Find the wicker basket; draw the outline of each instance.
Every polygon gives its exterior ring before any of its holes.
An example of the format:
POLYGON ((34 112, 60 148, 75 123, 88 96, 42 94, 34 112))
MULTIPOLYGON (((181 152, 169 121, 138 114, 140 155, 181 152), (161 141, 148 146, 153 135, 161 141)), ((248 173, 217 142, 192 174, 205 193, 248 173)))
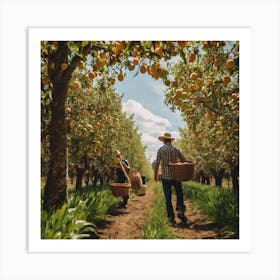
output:
POLYGON ((129 195, 130 187, 131 185, 128 183, 110 183, 110 185, 112 192, 114 196, 125 196, 129 195))
POLYGON ((131 184, 131 188, 132 190, 136 190, 136 191, 142 187, 142 180, 141 176, 139 172, 132 172, 129 177, 130 179, 131 184))
POLYGON ((187 181, 192 179, 194 174, 194 162, 188 161, 184 162, 173 162, 169 163, 169 165, 171 168, 173 175, 173 179, 177 181, 187 181))
POLYGON ((137 194, 138 196, 142 196, 146 194, 146 185, 141 185, 143 186, 139 189, 137 189, 137 194))

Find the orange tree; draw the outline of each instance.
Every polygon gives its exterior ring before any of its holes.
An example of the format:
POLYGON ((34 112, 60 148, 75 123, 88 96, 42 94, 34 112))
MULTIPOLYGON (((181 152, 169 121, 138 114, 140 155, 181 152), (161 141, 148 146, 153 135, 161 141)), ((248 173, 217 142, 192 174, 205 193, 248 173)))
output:
POLYGON ((144 147, 141 141, 141 134, 138 133, 138 129, 133 119, 133 116, 129 116, 125 113, 123 113, 120 119, 120 130, 117 136, 117 141, 116 145, 121 152, 124 157, 129 161, 131 167, 131 171, 139 171, 143 175, 150 178, 152 177, 152 173, 151 167, 146 157, 145 158, 145 153, 146 147, 144 147))
POLYGON ((79 82, 83 84, 82 88, 74 89, 70 88, 66 111, 68 116, 68 148, 69 160, 76 165, 79 164, 85 155, 90 159, 91 166, 89 171, 91 176, 98 178, 102 178, 106 180, 111 179, 113 167, 115 164, 113 160, 116 149, 121 151, 122 155, 128 159, 132 168, 144 173, 148 170, 148 163, 145 157, 145 149, 141 143, 141 139, 132 117, 128 117, 122 112, 121 97, 113 90, 110 80, 105 76, 99 77, 94 86, 91 84, 87 86, 87 80, 83 81, 84 76, 78 75, 75 82, 79 76, 79 82))
POLYGON ((238 182, 239 158, 239 42, 232 42, 208 41, 206 42, 193 42, 188 44, 188 48, 185 49, 186 59, 189 63, 182 61, 176 64, 171 71, 174 81, 169 87, 166 93, 166 103, 177 108, 182 112, 187 124, 187 131, 182 132, 182 146, 187 150, 191 152, 198 162, 198 167, 207 173, 211 172, 215 177, 217 185, 221 185, 221 181, 225 170, 228 170, 232 177, 233 186, 234 190, 238 190, 239 186, 238 182))
POLYGON ((112 153, 115 148, 115 139, 118 132, 118 127, 119 115, 121 111, 120 99, 110 86, 105 87, 106 79, 101 78, 94 88, 85 78, 83 82, 84 77, 79 73, 73 83, 78 80, 83 86, 76 88, 70 85, 70 89, 68 95, 66 111, 67 115, 67 136, 68 160, 76 165, 81 164, 82 159, 86 156, 90 159, 91 169, 92 176, 102 176, 106 174, 110 171, 112 153))
POLYGON ((66 192, 67 188, 66 175, 67 149, 67 123, 66 118, 67 100, 70 86, 76 89, 82 88, 84 84, 74 78, 76 69, 83 69, 82 73, 90 79, 95 79, 96 75, 101 75, 105 72, 109 73, 111 83, 113 84, 116 78, 121 81, 125 78, 125 72, 127 69, 131 70, 136 67, 139 72, 148 74, 155 79, 162 78, 165 84, 168 85, 172 82, 168 78, 168 71, 161 64, 162 59, 169 60, 173 57, 180 55, 185 59, 185 54, 184 49, 187 47, 188 43, 184 41, 43 41, 41 45, 42 79, 42 83, 46 83, 50 85, 48 90, 50 97, 48 103, 48 107, 50 118, 48 128, 48 133, 49 159, 47 178, 44 194, 44 208, 49 209, 53 207, 57 208, 66 201, 66 192))
MULTIPOLYGON (((127 116, 122 111, 121 102, 121 98, 113 89, 110 81, 106 75, 99 75, 93 84, 90 75, 82 75, 84 70, 78 69, 73 74, 73 80, 69 86, 69 91, 66 103, 67 139, 67 162, 74 166, 79 167, 83 174, 91 177, 107 179, 111 176, 114 164, 113 159, 116 149, 121 150, 123 155, 128 157, 130 163, 133 169, 149 174, 149 165, 145 156, 145 149, 140 141, 141 137, 138 133, 137 128, 132 118, 127 116), (87 166, 85 166, 85 157, 87 160, 87 166), (74 86, 78 81, 79 87, 74 86)), ((44 168, 44 175, 46 175, 47 163, 49 159, 47 143, 49 115, 44 113, 47 109, 48 105, 47 85, 45 85, 45 89, 42 93, 42 133, 42 161, 44 168)), ((81 187, 81 180, 76 187, 81 187)))

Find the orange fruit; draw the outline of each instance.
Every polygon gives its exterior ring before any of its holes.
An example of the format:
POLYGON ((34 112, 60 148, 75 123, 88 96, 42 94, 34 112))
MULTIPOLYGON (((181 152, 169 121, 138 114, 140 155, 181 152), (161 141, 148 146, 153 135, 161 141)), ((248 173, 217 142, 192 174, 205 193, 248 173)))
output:
POLYGON ((232 101, 233 100, 237 100, 238 99, 238 95, 235 93, 234 92, 231 96, 232 101))
POLYGON ((112 50, 115 55, 118 55, 119 53, 119 51, 117 47, 113 47, 112 50))
POLYGON ((208 42, 205 42, 203 45, 203 49, 205 49, 205 50, 209 48, 209 46, 208 42))
POLYGON ((230 59, 228 59, 226 63, 226 67, 228 68, 232 68, 234 65, 234 60, 230 59))
POLYGON ((140 57, 141 56, 141 52, 137 49, 134 49, 132 53, 132 56, 135 57, 140 57))
POLYGON ((116 45, 117 50, 120 51, 123 49, 123 42, 122 41, 118 41, 116 45))
POLYGON ((160 48, 161 46, 160 42, 155 42, 155 48, 160 48))
POLYGON ((218 59, 214 61, 214 66, 217 67, 220 65, 220 60, 218 59))
POLYGON ((175 95, 180 96, 181 92, 180 88, 179 90, 178 88, 175 92, 175 95))
POLYGON ((149 74, 152 75, 150 76, 157 80, 159 78, 159 74, 157 73, 153 73, 149 74))
POLYGON ((214 82, 212 80, 208 80, 208 84, 209 88, 213 88, 214 86, 214 82))
POLYGON ((79 115, 83 118, 86 116, 86 112, 84 111, 80 111, 79 115))
POLYGON ((100 59, 105 59, 106 58, 106 54, 107 53, 103 52, 99 54, 100 59))
POLYGON ((196 57, 195 53, 191 53, 188 59, 189 62, 194 62, 196 57))
POLYGON ((137 65, 139 63, 139 59, 138 58, 134 58, 132 63, 135 65, 137 65))
POLYGON ((155 47, 155 53, 159 55, 161 58, 163 55, 163 51, 161 47, 157 47, 156 49, 155 47))
POLYGON ((150 68, 150 73, 153 74, 158 74, 159 67, 160 67, 158 63, 154 63, 150 68))
POLYGON ((197 86, 193 84, 190 86, 190 89, 192 92, 197 90, 197 86))
POLYGON ((119 74, 118 74, 117 78, 119 81, 123 81, 124 77, 125 76, 121 73, 119 74))
POLYGON ((78 67, 81 68, 84 66, 84 62, 80 60, 78 63, 78 67))
POLYGON ((184 90, 188 90, 189 89, 188 85, 185 84, 183 87, 184 90))
POLYGON ((148 68, 146 64, 142 64, 140 68, 140 72, 143 74, 147 72, 148 68))
POLYGON ((111 78, 110 81, 111 84, 114 84, 115 82, 115 78, 111 78))
POLYGON ((61 70, 64 71, 68 68, 68 65, 66 63, 62 63, 61 66, 61 70))
POLYGON ((191 72, 190 79, 192 80, 196 80, 198 77, 197 73, 193 72, 192 74, 191 72))
POLYGON ((181 103, 181 101, 179 97, 178 96, 174 96, 173 99, 174 104, 176 105, 180 105, 181 103))
POLYGON ((134 64, 130 64, 128 67, 129 70, 132 71, 135 69, 135 65, 134 64))
POLYGON ((95 78, 96 77, 96 73, 92 71, 91 70, 88 74, 89 79, 91 79, 91 80, 95 78))
POLYGON ((73 87, 76 88, 80 88, 81 87, 81 83, 78 81, 74 81, 73 83, 73 87))
POLYGON ((223 81, 222 79, 223 84, 227 85, 228 84, 231 82, 231 78, 228 76, 223 77, 223 81))
POLYGON ((170 86, 171 82, 169 80, 165 80, 164 83, 166 86, 170 86))
POLYGON ((167 48, 168 49, 172 51, 175 49, 175 46, 171 40, 169 43, 168 41, 167 48))
POLYGON ((187 94, 186 92, 182 92, 181 91, 180 96, 182 99, 186 99, 188 95, 187 94))
POLYGON ((46 77, 42 77, 41 82, 42 83, 44 84, 50 81, 48 76, 44 76, 46 77))
POLYGON ((106 61, 105 60, 101 60, 97 59, 96 64, 99 68, 103 68, 106 63, 106 61))
POLYGON ((186 44, 186 41, 177 41, 178 44, 180 48, 185 48, 186 44))
POLYGON ((198 78, 197 78, 195 82, 197 86, 200 86, 202 83, 202 79, 198 78))

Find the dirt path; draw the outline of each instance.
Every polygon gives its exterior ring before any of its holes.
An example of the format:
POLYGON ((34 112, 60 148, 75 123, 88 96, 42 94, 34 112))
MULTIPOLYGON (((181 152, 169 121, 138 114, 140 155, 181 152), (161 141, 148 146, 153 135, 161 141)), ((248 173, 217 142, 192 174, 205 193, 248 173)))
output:
POLYGON ((131 195, 126 208, 122 208, 117 211, 114 215, 108 215, 105 222, 106 226, 104 229, 99 230, 99 234, 102 239, 141 239, 142 232, 141 228, 145 221, 146 216, 152 208, 154 191, 152 187, 147 188, 146 195, 142 196, 131 195))
MULTIPOLYGON (((141 229, 145 221, 146 216, 150 211, 153 205, 154 189, 155 188, 151 187, 147 188, 146 195, 140 196, 132 195, 125 209, 120 209, 113 215, 108 215, 105 220, 103 228, 98 231, 101 239, 141 239, 142 233, 141 229)), ((187 227, 180 227, 180 221, 176 219, 178 226, 172 228, 173 233, 177 239, 214 239, 221 238, 219 235, 219 229, 211 222, 197 209, 193 205, 189 200, 185 201, 187 208, 186 215, 188 219, 187 227)), ((175 200, 173 204, 175 206, 175 200)))
MULTIPOLYGON (((204 215, 196 208, 193 205, 190 200, 185 200, 185 204, 187 208, 186 212, 187 220, 188 218, 187 226, 183 227, 180 227, 180 220, 176 218, 176 221, 179 226, 171 228, 177 239, 217 239, 221 238, 219 234, 220 230, 213 222, 209 221, 208 217, 204 215)), ((175 201, 173 201, 173 205, 175 205, 175 201)))

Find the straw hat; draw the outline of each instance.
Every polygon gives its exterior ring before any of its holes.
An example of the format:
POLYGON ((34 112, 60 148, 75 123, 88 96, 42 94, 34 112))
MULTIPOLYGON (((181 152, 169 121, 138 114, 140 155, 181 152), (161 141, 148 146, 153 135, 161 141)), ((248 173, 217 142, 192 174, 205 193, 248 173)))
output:
POLYGON ((162 141, 167 140, 165 139, 169 140, 168 139, 172 141, 176 138, 173 138, 170 133, 164 133, 164 135, 159 137, 159 140, 162 141))

